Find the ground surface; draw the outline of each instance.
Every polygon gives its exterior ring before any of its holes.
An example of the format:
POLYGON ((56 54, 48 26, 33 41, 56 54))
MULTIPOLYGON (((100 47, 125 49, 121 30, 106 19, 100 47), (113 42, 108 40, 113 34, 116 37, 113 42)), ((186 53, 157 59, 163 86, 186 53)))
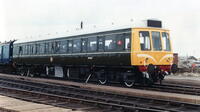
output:
MULTIPOLYGON (((172 100, 183 101, 192 103, 196 103, 200 104, 200 98, 199 96, 195 96, 178 94, 161 92, 152 91, 140 90, 132 88, 131 89, 129 88, 115 87, 105 86, 90 84, 86 84, 68 81, 57 81, 49 79, 48 79, 44 82, 53 83, 68 85, 74 85, 79 86, 83 88, 101 91, 114 92, 119 94, 123 94, 137 96, 143 96, 155 98, 168 99, 172 100)), ((3 96, 0 96, 0 108, 4 108, 13 110, 17 110, 21 112, 68 112, 73 111, 70 109, 65 109, 47 105, 32 103, 11 98, 3 96)), ((179 74, 167 76, 164 82, 168 82, 175 83, 183 84, 200 85, 200 74, 196 74, 187 73, 183 74, 179 74)), ((32 80, 40 81, 43 81, 44 79, 43 79, 36 78, 32 80)), ((0 74, 3 75, 5 74, 0 74)))
MULTIPOLYGON (((69 109, 66 109, 52 106, 48 105, 34 103, 20 100, 17 99, 4 96, 1 96, 0 94, 0 112, 3 111, 1 112, 6 112, 7 109, 8 110, 14 110, 18 112, 70 112, 73 110, 69 109), (5 108, 6 110, 4 110, 5 108)), ((82 112, 80 111, 72 111, 75 112, 82 112)))
POLYGON ((189 85, 193 85, 200 86, 200 74, 198 73, 180 73, 178 74, 177 74, 166 76, 164 82, 173 83, 182 84, 189 85))

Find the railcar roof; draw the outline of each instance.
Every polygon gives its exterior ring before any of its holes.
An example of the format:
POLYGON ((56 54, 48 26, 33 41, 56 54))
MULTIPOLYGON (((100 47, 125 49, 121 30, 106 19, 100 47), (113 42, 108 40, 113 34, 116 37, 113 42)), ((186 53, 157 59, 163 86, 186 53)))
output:
POLYGON ((84 29, 83 29, 79 31, 69 33, 71 34, 66 34, 59 36, 53 36, 49 37, 51 36, 44 38, 46 37, 38 39, 22 40, 17 40, 14 44, 32 43, 33 42, 49 41, 50 41, 54 40, 59 39, 74 38, 82 36, 84 37, 89 36, 87 37, 94 35, 99 35, 103 34, 103 35, 107 33, 125 32, 131 31, 132 28, 145 28, 158 29, 167 30, 167 29, 152 27, 127 27, 123 28, 114 28, 116 29, 111 28, 96 30, 90 31, 92 30, 88 31, 84 29))
POLYGON ((131 31, 131 28, 119 28, 121 29, 116 29, 112 30, 114 29, 110 30, 112 29, 105 30, 101 30, 93 32, 89 31, 82 30, 82 31, 74 33, 75 34, 69 34, 67 35, 66 33, 66 36, 60 36, 56 37, 54 36, 46 38, 44 38, 36 40, 32 39, 33 40, 19 40, 14 43, 17 44, 30 43, 34 42, 49 41, 59 39, 74 38, 82 36, 85 37, 89 36, 87 37, 94 35, 99 35, 109 33, 125 32, 127 32, 131 31))

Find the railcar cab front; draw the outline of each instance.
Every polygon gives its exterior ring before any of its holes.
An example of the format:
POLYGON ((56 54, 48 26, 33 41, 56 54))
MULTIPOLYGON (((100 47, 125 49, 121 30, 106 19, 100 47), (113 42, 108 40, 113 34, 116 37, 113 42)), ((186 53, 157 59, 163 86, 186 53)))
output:
POLYGON ((147 27, 143 27, 133 28, 132 31, 134 34, 134 36, 132 40, 132 43, 134 46, 131 51, 131 62, 132 66, 137 66, 140 72, 142 72, 144 77, 150 79, 153 83, 159 81, 163 80, 165 75, 169 74, 171 72, 171 68, 173 63, 173 54, 170 40, 169 35, 169 30, 163 29, 162 26, 161 21, 147 20, 147 27))

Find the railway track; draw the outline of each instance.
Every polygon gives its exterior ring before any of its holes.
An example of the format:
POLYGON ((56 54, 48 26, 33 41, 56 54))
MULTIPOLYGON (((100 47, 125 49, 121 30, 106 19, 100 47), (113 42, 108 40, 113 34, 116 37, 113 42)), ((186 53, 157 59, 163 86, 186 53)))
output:
POLYGON ((142 86, 135 86, 134 88, 146 90, 150 90, 164 92, 175 93, 186 94, 191 95, 195 95, 200 96, 200 87, 194 86, 181 85, 175 84, 171 84, 167 83, 169 84, 165 84, 159 85, 161 84, 155 84, 151 86, 144 86, 146 87, 142 86))
MULTIPOLYGON (((180 84, 182 85, 178 84, 165 83, 161 85, 159 84, 155 84, 151 86, 146 86, 136 85, 133 87, 134 89, 149 90, 162 92, 177 93, 183 94, 194 95, 200 96, 200 88, 199 86, 182 84, 180 84)), ((114 82, 109 86, 112 86, 121 87, 121 84, 114 82)), ((0 78, 4 78, 5 80, 5 77, 1 77, 0 75, 0 78)))
POLYGON ((89 107, 103 107, 110 111, 112 110, 127 111, 137 111, 158 112, 168 111, 173 112, 187 111, 189 112, 193 111, 195 112, 199 112, 200 108, 200 105, 181 102, 177 102, 168 100, 162 100, 144 97, 136 97, 124 95, 109 93, 89 90, 75 86, 68 86, 37 82, 35 82, 17 79, 1 78, 0 79, 0 86, 1 94, 7 95, 25 100, 30 101, 47 104, 63 107, 66 107, 66 104, 71 104, 69 103, 65 103, 70 101, 71 102, 82 105, 89 105, 89 107))

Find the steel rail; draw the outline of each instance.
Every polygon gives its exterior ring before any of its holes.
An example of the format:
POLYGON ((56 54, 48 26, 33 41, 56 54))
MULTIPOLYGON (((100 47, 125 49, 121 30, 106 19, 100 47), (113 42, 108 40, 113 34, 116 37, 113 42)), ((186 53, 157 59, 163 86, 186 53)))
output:
POLYGON ((199 111, 199 109, 200 105, 195 104, 191 104, 182 102, 178 102, 167 100, 162 100, 149 98, 141 97, 126 96, 118 94, 108 93, 96 91, 87 90, 82 88, 70 86, 69 87, 61 85, 51 84, 34 82, 28 81, 30 82, 24 81, 22 79, 21 83, 19 80, 11 80, 9 81, 1 81, 0 85, 3 87, 6 87, 6 84, 8 88, 16 89, 17 88, 21 90, 25 90, 29 92, 36 92, 48 94, 52 95, 56 95, 64 97, 69 96, 73 98, 78 98, 83 100, 87 99, 91 100, 92 103, 95 103, 92 101, 100 102, 100 106, 102 102, 107 103, 113 103, 109 105, 112 107, 112 106, 117 107, 113 104, 118 104, 117 108, 118 106, 119 108, 119 104, 126 104, 121 106, 121 108, 125 109, 124 108, 131 105, 132 108, 130 109, 143 109, 145 106, 145 109, 154 109, 154 111, 168 111, 177 112, 181 110, 182 109, 187 110, 188 108, 191 112, 191 108, 194 111, 199 111), (134 108, 137 107, 139 108, 134 108))

